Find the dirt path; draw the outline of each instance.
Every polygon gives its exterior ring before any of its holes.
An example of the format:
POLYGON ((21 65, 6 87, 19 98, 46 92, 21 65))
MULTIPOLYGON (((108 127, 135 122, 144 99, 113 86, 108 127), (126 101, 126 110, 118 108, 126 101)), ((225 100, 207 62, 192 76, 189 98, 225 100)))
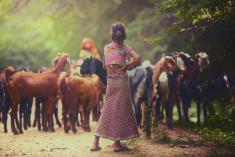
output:
MULTIPOLYGON (((87 133, 87 132, 82 131, 80 127, 77 134, 65 134, 62 128, 57 128, 55 133, 40 132, 35 129, 37 128, 31 128, 20 135, 15 136, 10 132, 6 134, 2 132, 3 128, 0 124, 0 156, 12 156, 16 157, 21 156, 31 156, 35 157, 40 156, 40 157, 49 156, 63 157, 67 156, 71 157, 75 156, 84 157, 94 156, 95 157, 103 157, 107 156, 116 157, 122 156, 127 157, 131 157, 154 156, 158 157, 167 156, 205 156, 210 149, 219 149, 214 146, 209 146, 185 147, 177 146, 173 147, 165 144, 159 144, 155 143, 151 140, 147 140, 141 136, 139 139, 125 142, 133 149, 130 152, 116 153, 113 152, 111 147, 112 141, 105 139, 101 139, 101 146, 103 150, 96 152, 90 152, 89 149, 91 145, 95 128, 96 123, 92 122, 92 132, 87 133)), ((176 129, 170 133, 174 136, 182 136, 183 134, 180 129, 176 129)), ((226 153, 226 150, 221 150, 226 153)))
MULTIPOLYGON (((69 133, 71 134, 65 134, 62 128, 58 128, 57 124, 55 127, 56 133, 50 133, 36 130, 38 128, 30 128, 22 134, 18 135, 12 135, 10 127, 10 118, 9 116, 8 125, 8 132, 6 135, 3 131, 3 126, 4 125, 0 124, 0 157, 22 157, 20 156, 27 157, 53 157, 91 157, 120 157, 118 156, 127 157, 161 157, 184 156, 192 156, 201 157, 206 155, 211 150, 215 150, 223 154, 229 154, 230 152, 224 149, 211 145, 188 146, 184 147, 180 146, 174 146, 167 144, 160 144, 152 140, 148 140, 143 137, 141 137, 135 140, 125 141, 125 143, 133 150, 129 152, 114 153, 111 147, 112 141, 105 139, 101 139, 101 143, 102 150, 98 152, 90 152, 90 147, 93 141, 96 122, 91 122, 91 132, 84 132, 79 126, 77 134, 69 133)), ((185 137, 188 132, 178 128, 172 130, 168 130, 164 125, 161 129, 167 131, 170 137, 175 138, 181 137, 185 137)), ((60 114, 61 112, 61 104, 59 107, 60 114)), ((196 137, 194 134, 192 138, 196 137)), ((61 117, 61 113, 59 116, 61 117)))

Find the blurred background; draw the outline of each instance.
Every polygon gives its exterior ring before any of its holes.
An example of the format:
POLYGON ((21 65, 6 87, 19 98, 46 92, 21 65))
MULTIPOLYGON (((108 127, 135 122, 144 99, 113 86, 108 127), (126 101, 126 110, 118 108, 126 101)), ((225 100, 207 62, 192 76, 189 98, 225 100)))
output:
POLYGON ((36 70, 41 66, 49 66, 52 60, 58 52, 68 52, 71 59, 76 59, 79 52, 82 39, 87 36, 93 38, 101 55, 103 55, 103 46, 110 42, 109 35, 110 26, 113 22, 120 21, 126 25, 128 38, 126 42, 132 46, 144 59, 149 59, 152 63, 156 62, 162 53, 171 53, 177 51, 184 51, 193 55, 195 53, 199 51, 204 51, 208 53, 211 61, 210 71, 212 74, 219 75, 225 72, 232 72, 234 68, 235 44, 235 6, 234 1, 230 0, 217 1, 215 0, 120 0, 23 0, 0 0, 0 71, 7 66, 12 65, 18 68, 27 67, 36 70))

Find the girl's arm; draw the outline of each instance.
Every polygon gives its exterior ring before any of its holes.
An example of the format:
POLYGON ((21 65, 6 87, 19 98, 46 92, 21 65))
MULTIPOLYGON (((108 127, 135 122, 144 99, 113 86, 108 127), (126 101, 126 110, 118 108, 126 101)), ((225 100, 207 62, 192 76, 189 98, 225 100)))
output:
POLYGON ((141 61, 141 59, 140 55, 135 52, 135 51, 131 49, 129 53, 128 52, 129 56, 130 54, 131 60, 126 63, 127 69, 131 69, 139 65, 141 61))
POLYGON ((140 55, 135 52, 135 51, 131 49, 128 53, 129 56, 130 54, 131 60, 127 62, 126 63, 123 67, 118 70, 118 72, 127 71, 125 70, 130 70, 139 65, 141 60, 141 59, 140 55))

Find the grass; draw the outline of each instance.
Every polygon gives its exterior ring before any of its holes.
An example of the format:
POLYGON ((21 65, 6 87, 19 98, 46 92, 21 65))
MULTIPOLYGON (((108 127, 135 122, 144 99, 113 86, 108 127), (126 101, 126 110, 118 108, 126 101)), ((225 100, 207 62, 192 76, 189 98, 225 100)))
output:
MULTIPOLYGON (((199 135, 199 139, 194 139, 187 135, 187 134, 183 136, 186 138, 178 138, 180 137, 174 138, 176 139, 170 137, 168 133, 164 130, 160 130, 158 124, 157 132, 158 130, 157 136, 154 140, 159 143, 168 144, 172 146, 186 145, 193 146, 199 146, 203 144, 205 142, 212 142, 220 146, 227 148, 233 152, 234 154, 235 152, 235 129, 234 131, 228 130, 226 131, 215 127, 214 129, 211 125, 205 126, 201 124, 199 127, 196 122, 197 120, 197 113, 196 104, 192 102, 192 105, 189 111, 190 123, 186 125, 183 124, 175 120, 175 124, 179 127, 187 131, 192 131, 198 135, 199 135)), ((178 119, 177 107, 174 107, 173 112, 173 118, 174 120, 178 119)), ((216 156, 216 151, 215 153, 212 149, 208 152, 208 156, 216 156)), ((201 113, 201 122, 203 122, 203 117, 201 113)), ((213 124, 215 120, 214 119, 213 124)))
POLYGON ((197 145, 197 147, 202 145, 203 143, 203 142, 200 138, 196 138, 189 135, 191 134, 186 133, 186 132, 182 135, 175 137, 177 138, 173 138, 163 129, 158 129, 157 131, 157 135, 154 139, 154 143, 155 142, 163 144, 167 144, 172 147, 176 146, 187 147, 191 146, 196 147, 197 145))
POLYGON ((201 140, 208 141, 212 141, 216 143, 221 146, 225 147, 229 149, 234 153, 235 153, 235 132, 231 131, 233 132, 226 132, 219 130, 221 129, 217 129, 203 128, 205 129, 200 129, 198 132, 200 136, 203 139, 201 140))

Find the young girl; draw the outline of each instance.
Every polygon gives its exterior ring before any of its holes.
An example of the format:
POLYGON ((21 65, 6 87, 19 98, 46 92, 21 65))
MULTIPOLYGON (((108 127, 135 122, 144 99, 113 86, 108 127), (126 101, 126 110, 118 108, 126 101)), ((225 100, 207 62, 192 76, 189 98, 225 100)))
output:
POLYGON ((85 59, 90 58, 91 56, 97 59, 101 60, 101 58, 98 52, 94 42, 91 38, 85 37, 87 38, 85 38, 82 40, 81 49, 79 53, 78 60, 79 61, 77 61, 79 65, 81 65, 85 59))
POLYGON ((75 73, 80 74, 80 67, 83 63, 85 59, 90 58, 92 55, 92 57, 97 59, 101 61, 101 59, 100 54, 99 54, 94 42, 91 38, 86 37, 86 38, 83 39, 81 45, 81 49, 79 53, 78 58, 76 61, 71 60, 70 68, 71 72, 75 74, 75 73))
POLYGON ((115 152, 120 151, 125 151, 129 150, 129 148, 121 144, 120 140, 125 140, 138 137, 139 135, 137 126, 135 118, 131 99, 130 86, 129 80, 127 75, 126 70, 134 67, 140 63, 140 56, 133 50, 127 45, 123 43, 126 38, 125 27, 122 23, 116 23, 112 25, 110 34, 111 36, 112 42, 104 47, 104 64, 107 71, 107 87, 106 94, 102 111, 101 116, 98 122, 96 133, 93 145, 90 151, 97 151, 101 149, 99 145, 99 138, 102 137, 110 139, 114 141, 113 148, 115 152), (130 61, 126 61, 128 56, 132 59, 130 61))

